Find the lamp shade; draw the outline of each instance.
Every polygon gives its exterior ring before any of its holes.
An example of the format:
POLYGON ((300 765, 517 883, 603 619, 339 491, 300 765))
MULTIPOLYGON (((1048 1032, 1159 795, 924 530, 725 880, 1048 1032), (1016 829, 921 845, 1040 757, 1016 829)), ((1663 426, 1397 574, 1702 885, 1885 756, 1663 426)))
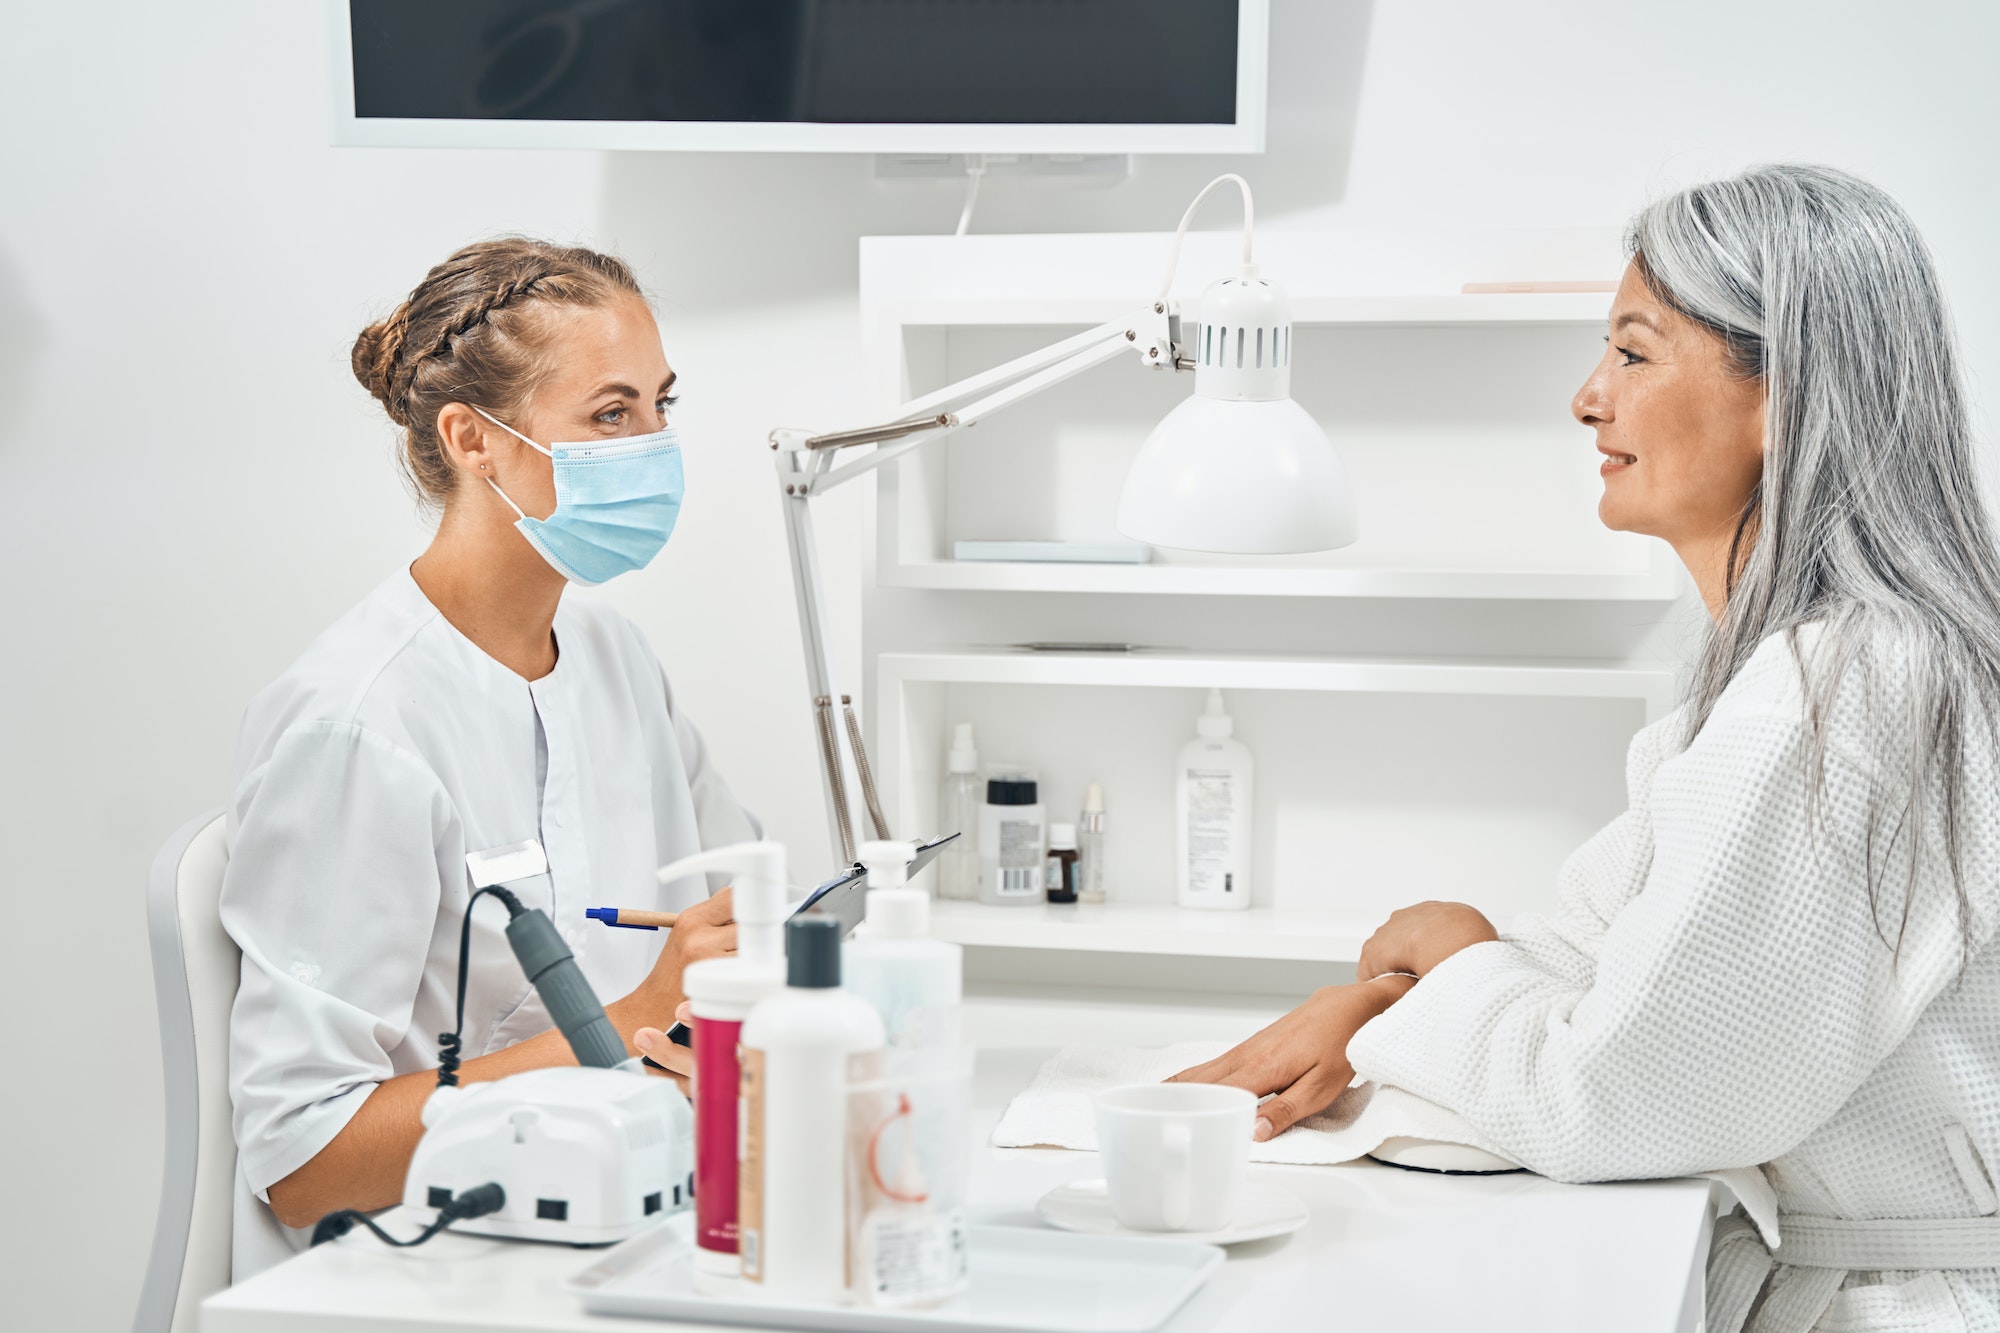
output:
POLYGON ((1150 434, 1128 473, 1119 504, 1116 527, 1127 537, 1153 545, 1213 553, 1288 554, 1329 550, 1352 544, 1359 534, 1356 508, 1343 466, 1326 435, 1308 413, 1292 399, 1229 401, 1196 394, 1177 406, 1150 434))
POLYGON ((1351 544, 1358 538, 1358 515, 1345 470, 1325 432, 1289 394, 1292 329, 1284 294, 1246 265, 1239 276, 1212 284, 1202 299, 1202 318, 1194 333, 1195 393, 1165 417, 1146 440, 1127 475, 1117 512, 1117 529, 1127 537, 1153 545, 1213 553, 1294 554, 1330 550, 1351 544))

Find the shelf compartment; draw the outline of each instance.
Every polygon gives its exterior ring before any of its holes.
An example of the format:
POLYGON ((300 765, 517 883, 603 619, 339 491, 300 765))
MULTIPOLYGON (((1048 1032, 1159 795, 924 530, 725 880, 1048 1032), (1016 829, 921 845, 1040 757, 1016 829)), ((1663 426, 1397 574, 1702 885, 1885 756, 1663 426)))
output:
POLYGON ((1088 782, 1104 782, 1110 814, 1106 905, 1008 908, 940 902, 941 937, 987 948, 1351 962, 1370 929, 1397 906, 1436 896, 1472 902, 1498 920, 1551 906, 1559 861, 1623 807, 1623 752, 1633 729, 1671 707, 1676 675, 1670 667, 1607 662, 1474 659, 1243 657, 1157 652, 927 651, 882 654, 875 662, 876 765, 891 825, 908 836, 933 833, 942 762, 953 722, 973 722, 983 762, 1034 764, 1051 822, 1066 821, 1088 782), (1251 909, 1243 912, 1186 912, 1172 904, 1172 767, 1209 687, 1221 688, 1258 765, 1251 909))
MULTIPOLYGON (((1586 432, 1568 421, 1564 405, 1596 359, 1610 296, 1602 292, 1462 293, 1465 282, 1614 277, 1622 261, 1614 232, 1575 229, 1403 233, 1281 232, 1259 237, 1259 265, 1291 295, 1299 345, 1294 393, 1341 450, 1363 504, 1362 538, 1353 548, 1317 556, 1234 559, 1165 551, 1141 567, 962 565, 949 558, 955 540, 1113 540, 1117 488, 1145 433, 1191 389, 1189 378, 1108 364, 883 469, 875 493, 876 577, 881 586, 941 590, 1352 598, 1674 602, 1687 588, 1678 564, 1663 544, 1596 525, 1596 458, 1586 432)), ((1156 285, 1169 238, 1126 235, 866 238, 862 245, 862 301, 868 392, 886 416, 911 397, 1127 311, 1156 285)), ((1191 312, 1208 278, 1234 270, 1233 238, 1215 232, 1190 238, 1176 295, 1191 312)))

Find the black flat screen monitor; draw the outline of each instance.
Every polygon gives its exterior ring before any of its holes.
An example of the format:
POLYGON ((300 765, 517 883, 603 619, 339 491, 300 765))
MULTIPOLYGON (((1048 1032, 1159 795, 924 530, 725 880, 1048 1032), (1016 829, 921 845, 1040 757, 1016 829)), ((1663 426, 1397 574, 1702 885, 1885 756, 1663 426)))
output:
POLYGON ((335 0, 340 9, 336 115, 341 141, 574 147, 821 148, 837 151, 1238 151, 1261 149, 1267 0, 335 0))

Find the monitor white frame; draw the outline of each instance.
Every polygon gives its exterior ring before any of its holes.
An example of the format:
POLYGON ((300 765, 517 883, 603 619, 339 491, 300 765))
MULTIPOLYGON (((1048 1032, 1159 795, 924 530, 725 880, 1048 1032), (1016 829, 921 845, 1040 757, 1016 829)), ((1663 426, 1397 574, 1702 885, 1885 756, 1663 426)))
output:
POLYGON ((348 146, 769 152, 1106 154, 1263 153, 1267 118, 1269 0, 1239 0, 1235 124, 1226 125, 1150 124, 833 124, 786 122, 641 122, 357 117, 353 105, 351 30, 347 0, 325 0, 329 31, 328 88, 334 144, 348 146))

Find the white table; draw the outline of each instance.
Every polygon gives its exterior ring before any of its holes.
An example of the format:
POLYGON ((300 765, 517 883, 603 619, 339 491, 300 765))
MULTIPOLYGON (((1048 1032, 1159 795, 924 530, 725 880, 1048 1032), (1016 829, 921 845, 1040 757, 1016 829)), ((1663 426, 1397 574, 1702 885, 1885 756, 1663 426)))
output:
MULTIPOLYGON (((1252 1167, 1257 1175, 1282 1182, 1308 1202, 1313 1220, 1290 1237, 1230 1247, 1228 1262, 1168 1325, 1170 1333, 1255 1329, 1471 1329, 1544 1333, 1688 1333, 1698 1325, 1712 1210, 1708 1182, 1691 1180, 1566 1187, 1529 1174, 1457 1179, 1364 1164, 1335 1167, 1252 1167)), ((589 1316, 558 1284, 593 1261, 599 1252, 444 1235, 413 1251, 391 1250, 359 1229, 210 1299, 202 1305, 201 1333, 445 1333, 452 1330, 584 1330, 626 1333, 645 1326, 628 1319, 589 1316)), ((998 1113, 1052 1051, 1044 1049, 981 1050, 978 1069, 980 1129, 969 1221, 1031 1227, 1036 1199, 1056 1185, 1097 1175, 1095 1155, 1051 1150, 996 1150, 982 1145, 998 1113)), ((662 1329, 723 1329, 718 1325, 661 1324, 662 1329)))

